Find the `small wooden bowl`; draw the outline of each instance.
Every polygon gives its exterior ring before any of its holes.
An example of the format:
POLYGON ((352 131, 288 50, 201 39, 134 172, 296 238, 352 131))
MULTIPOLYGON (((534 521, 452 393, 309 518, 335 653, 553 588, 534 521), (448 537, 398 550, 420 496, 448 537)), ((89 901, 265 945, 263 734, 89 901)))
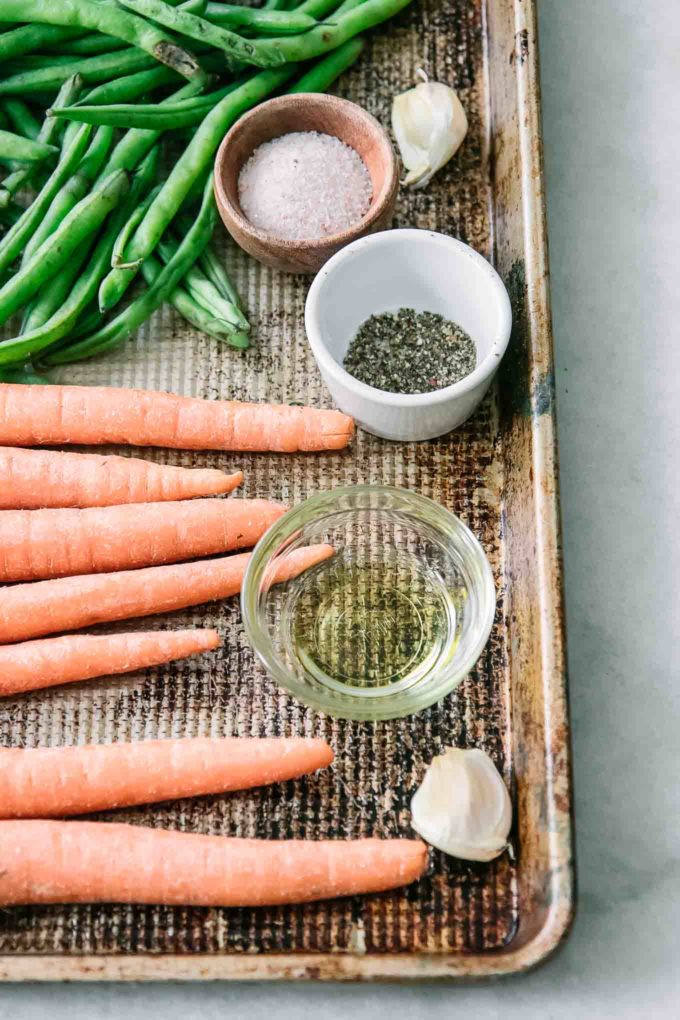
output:
POLYGON ((316 273, 329 258, 347 244, 364 235, 389 227, 393 217, 399 183, 396 157, 388 136, 376 119, 358 105, 337 97, 323 94, 299 93, 272 99, 258 106, 240 119, 225 136, 216 156, 214 180, 217 205, 225 227, 243 249, 266 266, 296 273, 316 273), (253 226, 243 214, 238 201, 238 178, 244 164, 258 146, 284 134, 299 131, 315 131, 335 136, 356 150, 365 163, 373 183, 373 195, 370 207, 363 219, 344 232, 314 240, 288 240, 278 238, 253 226))

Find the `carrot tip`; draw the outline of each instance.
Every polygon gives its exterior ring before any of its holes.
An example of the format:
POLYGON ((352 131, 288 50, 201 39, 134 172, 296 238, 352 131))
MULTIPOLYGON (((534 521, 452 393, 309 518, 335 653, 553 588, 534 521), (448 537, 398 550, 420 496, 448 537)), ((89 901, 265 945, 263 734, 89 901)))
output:
POLYGON ((313 545, 308 547, 309 550, 314 552, 314 556, 310 556, 310 564, 316 564, 332 557, 335 555, 335 548, 329 544, 323 543, 321 544, 313 545))
POLYGON ((286 551, 277 557, 267 566, 262 581, 263 585, 267 588, 274 584, 285 582, 296 578, 308 570, 333 556, 335 552, 332 546, 325 544, 317 544, 286 551))
POLYGON ((221 645, 221 639, 219 633, 213 629, 207 629, 198 632, 204 637, 206 650, 213 650, 221 645))
POLYGON ((327 767, 333 763, 335 756, 334 752, 330 745, 324 740, 321 738, 314 738, 314 743, 319 752, 319 763, 316 769, 321 769, 327 767))
POLYGON ((356 429, 354 419, 338 412, 337 416, 333 422, 327 423, 332 427, 327 431, 323 429, 324 446, 330 449, 340 449, 346 447, 353 439, 356 429))

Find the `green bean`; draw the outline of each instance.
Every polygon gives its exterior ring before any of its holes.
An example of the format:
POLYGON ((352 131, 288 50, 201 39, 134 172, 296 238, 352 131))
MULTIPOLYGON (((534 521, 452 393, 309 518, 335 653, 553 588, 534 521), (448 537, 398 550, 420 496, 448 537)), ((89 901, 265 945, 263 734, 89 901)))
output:
POLYGON ((348 67, 355 63, 365 46, 365 40, 360 37, 349 40, 323 58, 294 84, 288 91, 294 93, 324 92, 348 67))
POLYGON ((61 148, 63 153, 68 148, 76 136, 78 131, 78 124, 74 122, 72 123, 67 123, 64 132, 62 139, 61 148))
MULTIPOLYGON (((304 2, 299 4, 289 2, 285 0, 279 7, 273 7, 265 3, 262 9, 274 9, 291 11, 294 7, 296 14, 306 14, 317 20, 323 19, 332 14, 336 15, 339 9, 338 4, 338 0, 304 0, 304 2)), ((364 1, 362 0, 350 0, 354 5, 364 1)))
MULTIPOLYGON (((69 104, 76 102, 83 86, 83 79, 77 74, 67 79, 60 88, 54 102, 69 104)), ((41 139, 54 144, 63 144, 63 137, 65 133, 65 126, 54 123, 53 119, 48 116, 47 110, 45 110, 43 123, 41 129, 41 139)))
POLYGON ((219 293, 239 309, 243 309, 243 303, 237 291, 215 251, 211 243, 201 255, 199 261, 200 266, 207 277, 216 287, 219 293))
MULTIPOLYGON (((338 0, 306 0, 297 8, 297 12, 307 13, 316 19, 326 18, 333 13, 334 19, 338 12, 338 0)), ((362 0, 352 0, 357 3, 362 2, 362 0)))
POLYGON ((94 134, 88 148, 72 176, 57 193, 36 230, 25 246, 22 258, 22 265, 26 264, 35 252, 60 224, 65 217, 88 192, 92 183, 96 179, 109 152, 113 138, 113 128, 99 128, 94 134))
MULTIPOLYGON (((82 313, 78 317, 73 329, 69 331, 69 335, 64 337, 64 339, 54 345, 54 350, 59 350, 71 344, 76 340, 87 336, 102 325, 105 317, 99 310, 96 300, 96 286, 94 292, 94 300, 91 300, 82 313)), ((106 272, 108 267, 104 267, 99 277, 99 280, 106 272)))
MULTIPOLYGON (((244 304, 237 290, 227 272, 223 261, 217 253, 212 242, 200 256, 198 264, 202 272, 224 298, 240 310, 244 311, 244 304)), ((179 218, 179 226, 186 232, 190 227, 190 219, 184 215, 179 218)))
MULTIPOLYGON (((58 47, 60 53, 78 56, 88 56, 111 52, 123 48, 127 44, 122 40, 98 33, 90 33, 76 37, 65 37, 63 42, 58 47)), ((197 14, 203 14, 208 0, 187 0, 180 6, 197 14)))
MULTIPOLYGON (((296 73, 296 65, 288 65, 283 68, 260 72, 221 100, 207 115, 171 171, 164 185, 132 237, 125 261, 133 262, 152 253, 163 232, 175 216, 190 190, 194 181, 204 173, 212 162, 215 152, 226 132, 242 113, 262 100, 296 73)), ((111 271, 103 282, 99 294, 100 308, 105 311, 115 307, 136 274, 136 270, 116 268, 111 271)))
MULTIPOLYGON (((249 347, 249 340, 247 332, 235 331, 231 325, 216 317, 197 302, 182 286, 178 284, 169 296, 169 303, 195 328, 221 342, 225 342, 240 349, 245 349, 249 347)), ((142 273, 148 285, 153 285, 162 272, 162 264, 151 256, 143 262, 142 273)))
POLYGON ((331 23, 324 23, 300 36, 262 38, 258 39, 258 46, 263 55, 277 53, 288 61, 300 61, 312 59, 335 49, 343 43, 392 17, 409 4, 413 0, 364 0, 366 1, 340 15, 331 23))
MULTIPOLYGON (((358 6, 366 0, 343 0, 339 7, 336 8, 333 15, 333 20, 358 6)), ((307 0, 307 2, 315 3, 315 0, 307 0)))
POLYGON ((63 350, 49 355, 46 360, 50 364, 58 364, 88 358, 117 346, 126 340, 171 294, 210 240, 217 218, 213 192, 212 175, 208 175, 200 210, 190 230, 181 243, 176 253, 146 292, 132 302, 118 315, 90 336, 63 350))
POLYGON ((121 75, 147 70, 156 66, 156 62, 145 52, 135 49, 127 49, 122 51, 86 58, 63 58, 66 62, 58 62, 56 57, 52 59, 50 65, 18 72, 0 81, 0 94, 17 94, 51 92, 73 74, 79 74, 85 83, 96 83, 109 80, 113 74, 121 75))
POLYGON ((13 18, 74 28, 91 29, 123 40, 150 54, 154 59, 173 68, 186 77, 191 78, 201 74, 201 69, 193 55, 180 47, 175 41, 142 18, 123 10, 116 4, 86 0, 29 0, 2 0, 2 14, 9 19, 13 18))
MULTIPOLYGON (((90 255, 89 249, 84 248, 82 254, 74 259, 47 283, 27 310, 22 327, 22 333, 33 332, 37 330, 50 320, 68 298, 74 283, 80 275, 82 267, 90 255)), ((116 210, 115 217, 116 228, 123 214, 127 214, 128 209, 136 207, 137 200, 146 193, 156 177, 160 152, 157 146, 145 157, 133 178, 128 195, 125 200, 122 210, 116 210)), ((92 285, 92 298, 96 293, 96 288, 100 279, 108 269, 106 262, 101 268, 96 281, 92 285)), ((96 255, 91 261, 86 272, 90 273, 92 261, 96 263, 96 255)), ((110 222, 105 229, 106 236, 111 229, 110 222)), ((71 328, 67 324, 66 333, 71 328)))
MULTIPOLYGON (((70 35, 59 41, 59 53, 86 56, 107 53, 120 49, 127 45, 124 40, 96 32, 83 35, 79 33, 77 37, 70 35)), ((181 6, 196 13, 203 14, 208 0, 186 0, 181 6)))
POLYGON ((233 29, 245 28, 258 32, 276 34, 295 34, 305 32, 317 25, 316 19, 304 13, 258 9, 227 4, 208 2, 205 17, 211 23, 233 29))
POLYGON ((3 100, 3 108, 9 119, 15 131, 27 138, 33 140, 37 140, 39 136, 41 125, 27 104, 20 99, 9 97, 3 100))
MULTIPOLYGON (((33 141, 37 140, 40 130, 40 123, 27 105, 22 99, 6 97, 2 101, 2 121, 1 128, 33 141)), ((24 168, 25 164, 14 159, 5 161, 11 172, 17 172, 24 168)))
POLYGON ((156 144, 160 136, 160 132, 147 130, 129 129, 123 136, 114 148, 109 163, 109 169, 125 169, 131 172, 156 144))
POLYGON ((121 225, 140 197, 137 193, 133 194, 134 180, 128 196, 113 214, 96 244, 89 259, 87 269, 78 278, 63 304, 43 325, 16 337, 0 342, 0 365, 21 362, 48 348, 60 346, 60 341, 73 332, 84 311, 96 295, 99 282, 108 269, 112 247, 121 225))
POLYGON ((45 325, 44 330, 34 335, 34 340, 40 343, 41 350, 48 346, 58 349, 81 336, 86 336, 100 325, 102 317, 94 301, 99 283, 108 270, 115 242, 123 226, 153 182, 157 172, 159 149, 156 145, 142 161, 137 172, 133 176, 131 187, 127 197, 119 209, 114 212, 95 248, 86 270, 79 278, 64 304, 45 325))
POLYGON ((7 74, 14 74, 14 73, 43 68, 51 64, 62 65, 67 65, 77 63, 80 58, 75 55, 60 54, 59 53, 31 53, 8 61, 3 67, 7 74))
MULTIPOLYGON (((124 41, 110 36, 97 33, 89 33, 74 39, 66 39, 59 47, 59 53, 80 56, 90 56, 119 50, 127 45, 124 41)), ((186 0, 181 5, 182 9, 202 15, 207 5, 207 0, 186 0)))
POLYGON ((165 0, 166 4, 173 7, 177 7, 181 10, 187 12, 203 17, 207 6, 207 0, 184 0, 179 4, 165 0))
POLYGON ((64 108, 53 108, 50 112, 53 117, 99 125, 104 124, 116 127, 162 130, 178 129, 200 123, 208 112, 226 95, 240 86, 243 82, 235 82, 215 91, 176 103, 167 104, 162 107, 157 103, 145 104, 77 105, 64 108))
MULTIPOLYGON (((31 181, 34 171, 33 166, 19 170, 5 178, 0 189, 0 207, 5 206, 13 194, 15 194, 31 181)), ((77 76, 73 76, 63 84, 58 94, 56 102, 61 104, 68 105, 75 101, 82 86, 82 80, 77 76)), ((38 140, 50 144, 57 144, 60 130, 60 123, 46 116, 40 129, 38 140)))
POLYGON ((0 222, 6 227, 11 227, 15 225, 21 217, 24 210, 14 202, 10 202, 1 208, 0 209, 0 222))
MULTIPOLYGON (((107 170, 121 169, 133 170, 156 143, 160 137, 161 131, 129 129, 115 147, 108 164, 107 170)), ((190 98, 200 87, 200 82, 195 81, 187 84, 159 104, 159 109, 163 107, 166 103, 175 102, 190 98)))
MULTIPOLYGON (((178 80, 175 72, 163 66, 158 66, 126 75, 104 82, 88 92, 82 101, 90 105, 110 105, 133 100, 159 87, 174 84, 178 80)), ((72 104, 55 101, 54 108, 63 108, 72 104)))
POLYGON ((80 272, 85 262, 90 256, 91 248, 85 243, 54 276, 42 286, 25 309, 21 325, 20 334, 24 337, 41 329, 51 318, 67 299, 80 272))
MULTIPOLYGON (((244 314, 236 304, 224 298, 216 287, 201 270, 198 265, 194 265, 188 270, 183 279, 182 283, 194 300, 207 311, 212 313, 230 324, 239 332, 250 332, 250 324, 244 314)), ((181 243, 173 238, 163 238, 156 247, 164 263, 169 263, 176 253, 181 243)))
POLYGON ((111 267, 121 266, 125 267, 124 256, 125 247, 131 235, 145 214, 146 211, 160 189, 160 186, 156 186, 136 208, 123 226, 117 237, 112 251, 111 262, 111 267))
POLYGON ((59 151, 55 146, 22 137, 11 132, 0 130, 0 162, 36 162, 45 160, 51 155, 55 154, 59 151))
POLYGON ((22 55, 35 53, 43 48, 48 48, 68 40, 72 40, 83 34, 84 30, 45 24, 27 24, 0 35, 0 58, 3 62, 22 55))
POLYGON ((30 365, 0 369, 0 382, 18 384, 43 385, 50 384, 50 380, 46 377, 35 372, 30 365))
POLYGON ((131 195, 135 196, 137 200, 137 204, 148 195, 151 191, 155 190, 161 154, 161 147, 157 145, 140 161, 138 169, 134 172, 131 190, 131 195))
POLYGON ((296 5, 291 4, 290 0, 265 0, 265 2, 262 6, 261 10, 278 11, 289 11, 296 5))
POLYGON ((253 66, 227 58, 224 52, 196 43, 194 48, 201 61, 204 72, 225 78, 231 78, 235 75, 253 74, 256 70, 253 66))
POLYGON ((42 327, 62 305, 72 289, 74 283, 90 254, 90 248, 85 244, 79 252, 75 253, 66 265, 43 286, 25 310, 20 332, 23 336, 34 332, 42 327))
POLYGON ((114 135, 113 129, 106 127, 100 127, 95 131, 91 142, 74 176, 85 182, 86 191, 92 181, 97 180, 104 163, 108 156, 114 135))
MULTIPOLYGON (((41 71, 43 76, 37 80, 40 85, 43 78, 61 73, 63 81, 65 69, 77 64, 83 59, 74 55, 44 54, 30 54, 9 61, 2 67, 5 75, 1 83, 4 89, 4 81, 9 79, 13 81, 20 75, 35 75, 41 71)), ((41 90, 30 89, 37 94, 30 96, 32 100, 38 102, 41 90)), ((22 91, 13 85, 6 94, 12 94, 22 91)), ((149 62, 153 59, 145 55, 149 62)), ((32 79, 28 78, 29 86, 32 79)))
POLYGON ((34 254, 32 258, 0 288, 0 324, 4 322, 30 299, 45 282, 53 277, 72 255, 99 227, 107 215, 119 202, 129 188, 129 175, 124 171, 116 171, 72 209, 55 231, 34 254))
POLYGON ((59 48, 59 54, 79 56, 77 57, 98 55, 120 50, 127 45, 124 41, 110 36, 97 33, 90 33, 64 42, 59 48))
POLYGON ((210 45, 241 61, 263 67, 268 67, 283 63, 284 59, 275 52, 261 53, 259 42, 246 39, 237 34, 221 28, 188 12, 175 9, 162 0, 119 0, 122 5, 133 10, 155 22, 175 31, 187 37, 210 45))

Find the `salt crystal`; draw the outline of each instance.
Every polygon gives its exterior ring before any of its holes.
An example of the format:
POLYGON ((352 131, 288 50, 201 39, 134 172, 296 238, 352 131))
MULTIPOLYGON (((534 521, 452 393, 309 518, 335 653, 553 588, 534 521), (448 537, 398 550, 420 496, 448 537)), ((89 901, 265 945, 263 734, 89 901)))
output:
POLYGON ((238 180, 239 201, 246 218, 257 228, 279 238, 291 240, 308 240, 326 237, 342 232, 360 221, 369 209, 372 196, 372 182, 364 162, 355 150, 335 137, 317 132, 293 132, 281 136, 259 146, 242 168, 238 180))

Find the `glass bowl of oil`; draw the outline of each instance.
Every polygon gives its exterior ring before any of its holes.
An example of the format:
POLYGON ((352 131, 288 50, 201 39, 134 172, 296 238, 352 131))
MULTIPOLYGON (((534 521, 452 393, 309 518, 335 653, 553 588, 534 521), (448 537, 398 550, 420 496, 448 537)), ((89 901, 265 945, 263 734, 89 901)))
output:
POLYGON ((283 516, 266 533, 255 548, 242 587, 242 611, 246 633, 258 657, 281 686, 304 703, 331 716, 364 720, 392 719, 421 711, 450 693, 469 673, 488 641, 495 613, 495 591, 491 568, 479 541, 456 516, 430 499, 404 489, 379 486, 351 486, 317 494, 283 516), (293 568, 303 546, 327 544, 334 552, 301 574, 293 568))

